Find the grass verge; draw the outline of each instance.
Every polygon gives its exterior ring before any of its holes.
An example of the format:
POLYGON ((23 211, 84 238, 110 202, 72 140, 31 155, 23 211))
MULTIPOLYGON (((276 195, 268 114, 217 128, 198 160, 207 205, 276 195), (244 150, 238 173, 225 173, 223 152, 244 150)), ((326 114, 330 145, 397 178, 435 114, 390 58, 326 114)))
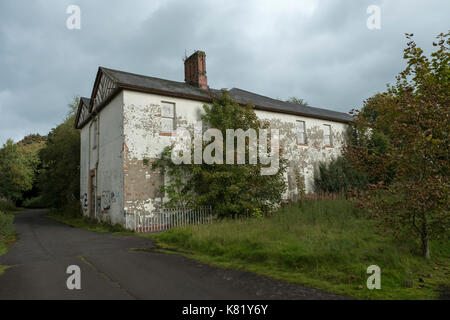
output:
POLYGON ((103 233, 111 232, 115 235, 129 235, 134 233, 128 230, 117 224, 113 225, 109 224, 110 223, 96 221, 83 216, 75 215, 56 209, 52 209, 46 216, 59 222, 69 225, 73 227, 85 229, 91 231, 103 233))
POLYGON ((443 295, 441 288, 450 288, 450 243, 432 242, 432 258, 429 262, 421 257, 418 244, 410 241, 399 241, 388 237, 377 235, 373 221, 367 219, 346 200, 316 200, 281 209, 278 214, 261 219, 237 220, 224 220, 211 225, 192 226, 182 229, 174 229, 163 233, 148 235, 155 240, 161 249, 178 250, 184 255, 212 265, 249 271, 279 279, 361 299, 435 299, 443 295), (369 276, 366 272, 369 265, 378 265, 381 269, 381 290, 367 290, 366 281, 369 276))
MULTIPOLYGON (((13 203, 2 200, 0 200, 0 255, 6 254, 8 252, 8 248, 14 243, 16 239, 16 235, 14 227, 14 214, 17 210, 13 203)), ((0 266, 0 275, 6 270, 7 266, 0 266)))

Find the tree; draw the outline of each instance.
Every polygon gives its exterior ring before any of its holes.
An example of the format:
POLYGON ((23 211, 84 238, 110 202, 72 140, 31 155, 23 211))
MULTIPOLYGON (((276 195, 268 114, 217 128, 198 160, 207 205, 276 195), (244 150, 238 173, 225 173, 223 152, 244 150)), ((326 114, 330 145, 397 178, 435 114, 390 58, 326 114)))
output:
POLYGON ((347 157, 340 156, 335 159, 333 159, 329 162, 320 162, 314 172, 314 186, 315 192, 328 193, 346 193, 348 190, 353 188, 358 189, 364 189, 367 185, 367 178, 364 172, 355 170, 352 166, 347 157))
POLYGON ((394 99, 391 95, 385 93, 381 94, 379 93, 365 101, 364 106, 361 111, 350 126, 347 135, 347 144, 343 149, 344 157, 349 160, 355 170, 366 175, 368 183, 375 184, 381 182, 385 184, 390 184, 395 170, 395 166, 393 162, 389 162, 388 158, 391 153, 390 128, 391 123, 387 123, 379 121, 378 114, 385 111, 381 109, 391 104, 394 99))
POLYGON ((4 197, 10 200, 16 201, 20 199, 24 191, 31 189, 34 177, 32 168, 29 164, 26 159, 20 151, 18 145, 14 143, 10 138, 7 141, 0 150, 0 197, 4 197))
POLYGON ((59 207, 64 207, 69 201, 79 200, 79 185, 80 181, 79 170, 80 144, 80 136, 79 131, 74 128, 73 124, 75 120, 74 106, 78 104, 79 99, 75 98, 73 103, 69 105, 71 111, 64 121, 64 122, 51 130, 44 147, 40 151, 40 157, 42 161, 42 171, 39 177, 39 185, 44 199, 50 206, 59 207))
POLYGON ((305 106, 309 106, 308 101, 307 103, 304 99, 295 97, 291 97, 285 102, 287 102, 300 105, 305 106))
MULTIPOLYGON (((371 152, 382 172, 387 173, 391 167, 391 181, 387 184, 384 177, 370 186, 370 190, 359 203, 368 209, 380 223, 382 227, 396 235, 415 235, 420 239, 423 256, 430 259, 430 239, 448 239, 450 234, 449 185, 450 146, 449 139, 450 107, 450 74, 449 33, 437 36, 438 41, 432 44, 437 48, 428 59, 412 39, 413 34, 405 34, 409 41, 403 57, 407 60, 407 68, 397 76, 396 84, 388 87, 388 91, 366 102, 366 112, 356 112, 357 139, 361 142, 356 148, 360 154, 367 155, 371 152), (377 156, 376 149, 370 144, 380 132, 387 138, 389 146, 385 149, 381 148, 377 156)), ((352 157, 352 161, 358 166, 364 166, 367 157, 352 157)))
POLYGON ((27 164, 32 170, 34 178, 32 188, 22 193, 22 199, 27 199, 37 197, 40 193, 36 177, 38 176, 41 169, 42 169, 41 160, 39 156, 39 151, 44 147, 47 137, 36 134, 29 134, 17 143, 20 152, 23 156, 27 164))
MULTIPOLYGON (((257 164, 226 164, 224 159, 223 164, 192 164, 174 165, 170 158, 172 147, 168 147, 163 153, 160 161, 155 163, 155 167, 163 168, 171 180, 171 184, 162 187, 162 191, 166 192, 171 200, 169 204, 213 205, 215 211, 220 217, 259 216, 268 212, 281 203, 283 193, 285 189, 284 173, 286 169, 286 162, 281 153, 279 169, 275 175, 261 175, 261 162, 257 160, 257 164)), ((229 98, 228 94, 224 91, 222 97, 209 106, 205 105, 202 120, 209 128, 217 128, 225 138, 227 129, 240 129, 244 130, 253 129, 258 133, 261 128, 269 127, 257 118, 252 105, 241 106, 229 98)), ((246 143, 245 155, 248 160, 249 147, 246 143)))

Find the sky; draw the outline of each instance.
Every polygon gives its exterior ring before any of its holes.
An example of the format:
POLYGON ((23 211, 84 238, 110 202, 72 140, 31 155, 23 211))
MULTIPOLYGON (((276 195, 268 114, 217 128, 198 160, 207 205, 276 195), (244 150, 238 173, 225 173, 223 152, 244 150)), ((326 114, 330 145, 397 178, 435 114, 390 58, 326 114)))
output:
POLYGON ((38 0, 0 0, 0 145, 10 138, 16 141, 31 133, 46 134, 63 120, 69 111, 67 106, 77 96, 90 96, 98 66, 177 81, 184 81, 183 58, 197 50, 205 51, 208 85, 216 89, 236 87, 271 97, 285 100, 293 96, 304 99, 312 106, 345 112, 362 107, 365 99, 386 89, 386 84, 394 82, 397 74, 404 69, 403 50, 406 45, 405 33, 414 33, 417 44, 427 53, 432 52, 434 36, 449 30, 450 1, 445 0, 225 0, 38 0), (80 7, 80 29, 67 28, 67 20, 73 21, 67 10, 72 4, 80 7), (379 16, 374 16, 375 12, 366 10, 372 5, 379 7, 379 16))

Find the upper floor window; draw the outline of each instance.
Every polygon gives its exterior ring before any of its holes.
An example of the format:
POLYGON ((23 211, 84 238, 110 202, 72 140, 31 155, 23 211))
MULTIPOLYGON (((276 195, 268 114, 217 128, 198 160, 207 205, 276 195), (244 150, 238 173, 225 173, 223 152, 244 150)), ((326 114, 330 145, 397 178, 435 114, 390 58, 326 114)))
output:
POLYGON ((175 104, 173 103, 165 102, 163 101, 161 105, 161 132, 164 133, 173 133, 175 129, 175 104))
POLYGON ((306 128, 305 121, 303 121, 297 120, 296 124, 297 134, 297 144, 307 144, 306 128))
POLYGON ((324 124, 324 145, 327 146, 332 146, 333 144, 332 138, 332 134, 331 125, 324 124))

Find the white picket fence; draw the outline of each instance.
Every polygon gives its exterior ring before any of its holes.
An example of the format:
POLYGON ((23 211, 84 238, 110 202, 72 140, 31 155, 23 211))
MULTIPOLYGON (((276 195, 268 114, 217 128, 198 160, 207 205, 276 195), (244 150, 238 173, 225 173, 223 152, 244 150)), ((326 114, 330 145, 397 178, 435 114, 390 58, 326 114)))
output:
POLYGON ((213 219, 212 211, 212 207, 200 207, 196 208, 163 208, 153 213, 143 212, 126 213, 126 228, 134 231, 140 233, 156 232, 168 230, 174 227, 182 227, 187 225, 211 223, 213 219))

